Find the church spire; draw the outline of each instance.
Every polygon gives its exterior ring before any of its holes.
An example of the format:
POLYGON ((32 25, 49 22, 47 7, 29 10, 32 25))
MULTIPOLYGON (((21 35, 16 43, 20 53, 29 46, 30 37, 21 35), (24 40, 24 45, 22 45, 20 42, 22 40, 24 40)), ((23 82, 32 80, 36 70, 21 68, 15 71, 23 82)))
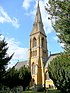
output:
POLYGON ((41 22, 42 22, 41 14, 39 5, 39 1, 38 0, 37 12, 36 13, 35 22, 38 22, 36 23, 41 22))
POLYGON ((46 36, 45 32, 44 32, 42 20, 41 15, 39 4, 39 0, 38 1, 37 10, 34 23, 33 25, 33 29, 32 30, 31 35, 38 33, 38 32, 41 33, 46 36))

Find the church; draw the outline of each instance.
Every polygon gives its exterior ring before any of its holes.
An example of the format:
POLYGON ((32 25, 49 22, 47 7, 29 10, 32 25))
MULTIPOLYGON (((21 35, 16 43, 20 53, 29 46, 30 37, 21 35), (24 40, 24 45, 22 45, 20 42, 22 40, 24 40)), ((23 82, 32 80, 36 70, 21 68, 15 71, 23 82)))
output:
POLYGON ((58 55, 56 54, 50 54, 50 56, 48 56, 47 41, 47 37, 44 30, 43 25, 41 14, 40 9, 39 2, 38 2, 36 14, 35 19, 33 25, 32 32, 30 34, 30 44, 28 52, 28 61, 18 62, 15 66, 16 69, 18 69, 24 65, 27 66, 27 65, 29 66, 31 71, 32 79, 31 83, 37 85, 37 86, 41 86, 45 87, 43 86, 47 87, 51 86, 54 87, 53 81, 49 78, 48 72, 48 68, 47 70, 48 65, 53 59, 54 58, 58 55))

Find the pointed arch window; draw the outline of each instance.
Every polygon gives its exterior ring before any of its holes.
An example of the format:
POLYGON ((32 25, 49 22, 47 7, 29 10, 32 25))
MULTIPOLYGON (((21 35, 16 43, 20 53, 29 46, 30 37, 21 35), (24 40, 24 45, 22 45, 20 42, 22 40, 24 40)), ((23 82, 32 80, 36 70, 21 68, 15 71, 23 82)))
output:
POLYGON ((50 80, 49 74, 50 73, 46 72, 46 79, 49 80, 50 80))
POLYGON ((32 74, 37 74, 37 65, 33 64, 35 63, 33 61, 32 68, 32 74))
POLYGON ((35 74, 35 65, 33 61, 32 68, 32 74, 35 74))
POLYGON ((42 47, 44 47, 44 38, 42 38, 42 47))
POLYGON ((36 47, 37 45, 37 41, 35 37, 34 36, 33 43, 33 47, 36 47))

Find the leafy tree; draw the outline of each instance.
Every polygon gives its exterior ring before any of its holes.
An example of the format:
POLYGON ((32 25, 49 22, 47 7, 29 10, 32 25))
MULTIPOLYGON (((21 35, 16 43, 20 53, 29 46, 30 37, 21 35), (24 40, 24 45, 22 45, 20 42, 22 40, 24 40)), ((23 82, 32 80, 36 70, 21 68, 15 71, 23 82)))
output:
POLYGON ((2 84, 2 78, 5 72, 6 72, 6 68, 9 62, 13 55, 13 53, 10 57, 7 53, 7 49, 8 50, 7 44, 4 38, 3 41, 1 38, 0 40, 0 84, 2 84))
POLYGON ((31 80, 31 74, 30 69, 24 66, 19 69, 19 73, 20 83, 19 81, 20 85, 24 86, 23 87, 23 90, 25 90, 25 89, 29 84, 31 80))
POLYGON ((3 84, 11 89, 18 86, 19 78, 19 73, 14 67, 9 69, 8 69, 5 74, 3 78, 3 84))
POLYGON ((46 9, 48 12, 50 16, 49 19, 51 19, 52 23, 52 25, 55 30, 58 34, 59 40, 60 38, 60 43, 64 43, 64 47, 66 51, 67 49, 67 52, 70 52, 70 0, 49 0, 49 4, 47 4, 46 9))
POLYGON ((3 84, 11 89, 18 86, 22 86, 24 91, 25 89, 29 84, 31 80, 31 74, 29 68, 28 68, 24 66, 25 67, 22 67, 18 70, 14 68, 16 67, 11 68, 8 70, 3 78, 3 84))
POLYGON ((50 19, 51 20, 53 28, 54 28, 57 33, 58 38, 59 36, 60 42, 60 43, 64 43, 64 48, 67 52, 67 55, 66 53, 62 54, 61 55, 57 57, 51 62, 50 63, 48 67, 48 70, 50 77, 53 81, 56 87, 62 91, 62 93, 70 93, 70 0, 49 0, 49 2, 46 7, 46 9, 48 12, 50 16, 49 20, 50 19))
POLYGON ((58 56, 54 59, 53 59, 52 63, 51 61, 48 67, 48 70, 50 78, 53 80, 54 84, 58 89, 62 91, 62 93, 70 93, 70 55, 66 54, 60 54, 62 55, 58 56))

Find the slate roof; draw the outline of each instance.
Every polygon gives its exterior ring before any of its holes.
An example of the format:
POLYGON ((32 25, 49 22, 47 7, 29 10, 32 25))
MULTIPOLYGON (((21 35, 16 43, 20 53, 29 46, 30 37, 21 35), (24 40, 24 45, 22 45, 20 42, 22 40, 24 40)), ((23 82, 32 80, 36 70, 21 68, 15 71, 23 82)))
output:
POLYGON ((48 63, 49 65, 51 61, 55 58, 56 58, 57 55, 59 55, 59 53, 55 54, 51 54, 47 59, 45 67, 46 68, 48 67, 48 63))
MULTIPOLYGON (((48 63, 49 65, 51 61, 55 58, 56 58, 57 55, 59 55, 59 53, 55 54, 51 54, 49 57, 48 56, 45 64, 45 68, 49 67, 48 66, 48 63)), ((19 69, 24 66, 28 66, 28 60, 25 61, 17 62, 15 66, 14 65, 15 69, 19 69)))
POLYGON ((19 69, 24 66, 27 66, 28 65, 28 61, 24 61, 20 62, 17 62, 15 66, 14 65, 15 69, 19 69))

